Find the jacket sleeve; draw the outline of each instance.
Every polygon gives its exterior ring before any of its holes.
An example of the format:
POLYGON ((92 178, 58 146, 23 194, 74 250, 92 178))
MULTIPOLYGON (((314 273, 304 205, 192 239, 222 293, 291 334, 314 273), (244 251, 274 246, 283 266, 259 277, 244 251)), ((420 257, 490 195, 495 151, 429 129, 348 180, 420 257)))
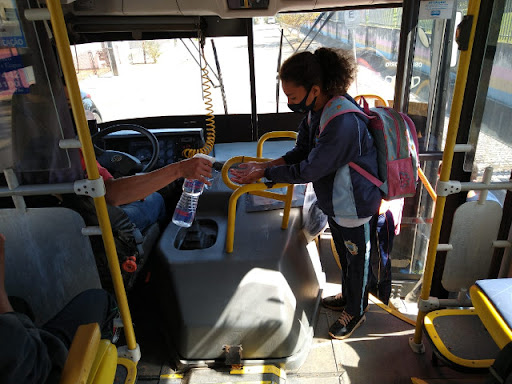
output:
POLYGON ((0 383, 45 383, 52 369, 52 363, 47 348, 40 335, 39 331, 26 315, 12 312, 0 315, 0 383))
POLYGON ((334 172, 342 166, 356 159, 362 152, 361 146, 362 136, 368 133, 365 123, 353 113, 348 113, 336 117, 328 124, 318 138, 317 144, 305 159, 295 164, 280 166, 269 168, 265 171, 265 177, 275 182, 298 183, 314 182, 321 178, 334 172))
POLYGON ((297 141, 295 147, 284 155, 283 158, 287 164, 293 164, 298 163, 303 160, 307 158, 309 150, 309 128, 306 122, 307 118, 304 118, 299 126, 298 133, 297 141))

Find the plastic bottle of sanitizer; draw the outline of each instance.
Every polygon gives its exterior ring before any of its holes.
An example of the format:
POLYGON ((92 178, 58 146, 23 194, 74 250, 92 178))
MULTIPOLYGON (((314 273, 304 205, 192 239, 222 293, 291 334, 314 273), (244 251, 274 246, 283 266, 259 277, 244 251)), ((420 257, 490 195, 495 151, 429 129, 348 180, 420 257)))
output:
MULTIPOLYGON (((183 183, 182 194, 173 214, 172 222, 179 226, 186 227, 190 227, 194 220, 199 197, 203 191, 204 187, 204 183, 198 180, 186 178, 183 183)), ((215 162, 215 158, 204 154, 197 154, 193 157, 201 157, 209 160, 212 164, 215 162)))

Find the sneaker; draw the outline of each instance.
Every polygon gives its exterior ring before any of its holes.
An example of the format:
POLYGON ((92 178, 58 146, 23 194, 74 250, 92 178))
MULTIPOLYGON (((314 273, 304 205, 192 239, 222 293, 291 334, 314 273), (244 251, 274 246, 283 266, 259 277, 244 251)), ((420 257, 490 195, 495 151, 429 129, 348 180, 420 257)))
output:
POLYGON ((363 314, 359 316, 353 316, 349 314, 344 310, 341 315, 337 321, 331 326, 329 330, 329 334, 332 338, 341 340, 349 337, 365 320, 365 315, 363 314))
POLYGON ((337 311, 343 311, 346 305, 346 300, 340 292, 339 294, 332 296, 327 297, 322 299, 322 305, 327 308, 337 311))

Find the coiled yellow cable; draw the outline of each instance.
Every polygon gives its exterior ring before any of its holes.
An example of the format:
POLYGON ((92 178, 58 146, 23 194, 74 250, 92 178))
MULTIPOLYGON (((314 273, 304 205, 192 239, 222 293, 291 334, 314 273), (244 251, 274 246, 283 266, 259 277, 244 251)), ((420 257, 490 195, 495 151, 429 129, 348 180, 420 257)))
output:
POLYGON ((208 74, 206 59, 204 55, 204 50, 202 50, 202 55, 204 62, 204 66, 201 67, 202 72, 202 76, 203 98, 207 111, 206 116, 206 138, 205 145, 201 148, 196 149, 192 148, 188 148, 183 150, 183 155, 188 158, 192 157, 198 153, 206 154, 208 155, 213 149, 215 141, 215 117, 213 111, 213 107, 210 86, 211 81, 208 74))

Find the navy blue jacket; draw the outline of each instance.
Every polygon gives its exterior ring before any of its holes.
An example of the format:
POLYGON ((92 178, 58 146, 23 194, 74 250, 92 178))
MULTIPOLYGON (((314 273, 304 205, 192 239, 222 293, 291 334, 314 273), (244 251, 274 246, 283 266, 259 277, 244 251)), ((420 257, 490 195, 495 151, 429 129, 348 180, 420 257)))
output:
MULTIPOLYGON (((329 121, 324 130, 320 134, 319 129, 320 119, 323 111, 317 111, 304 118, 299 127, 296 146, 282 157, 287 165, 266 168, 265 177, 274 182, 282 182, 294 184, 312 182, 317 196, 319 206, 326 215, 333 217, 357 219, 371 216, 378 212, 382 196, 380 190, 363 176, 348 166, 348 162, 354 162, 373 175, 377 175, 377 155, 373 140, 367 128, 367 119, 359 114, 347 113, 336 117, 329 121)), ((344 96, 359 108, 356 103, 348 94, 344 96)))
POLYGON ((60 375, 66 361, 68 350, 60 339, 49 332, 35 327, 31 320, 24 314, 13 312, 0 314, 0 384, 20 383, 47 384, 59 382, 60 375))

